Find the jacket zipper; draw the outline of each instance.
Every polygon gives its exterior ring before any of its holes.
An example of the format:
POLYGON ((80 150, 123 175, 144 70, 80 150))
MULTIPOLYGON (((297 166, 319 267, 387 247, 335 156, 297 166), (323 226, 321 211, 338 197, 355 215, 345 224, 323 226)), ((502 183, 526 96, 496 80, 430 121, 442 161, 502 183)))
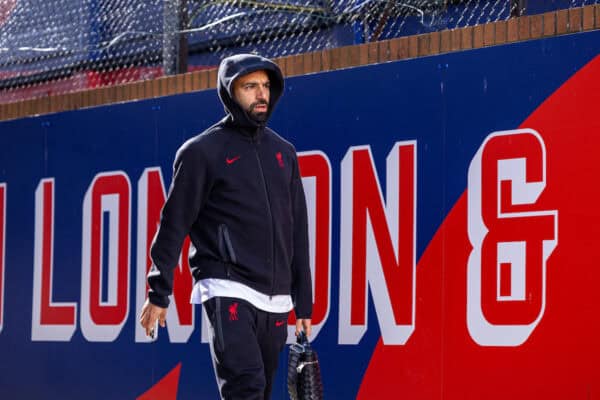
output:
POLYGON ((228 227, 224 224, 220 224, 218 228, 218 246, 220 254, 225 264, 225 272, 228 279, 230 278, 230 267, 227 263, 233 264, 237 264, 237 259, 234 252, 230 237, 228 227))
POLYGON ((229 262, 233 264, 237 264, 237 258, 230 238, 229 231, 229 230, 225 224, 223 224, 223 236, 225 243, 225 248, 229 258, 229 262))
POLYGON ((258 148, 258 143, 253 139, 255 153, 259 167, 260 175, 263 186, 267 207, 267 211, 270 223, 270 246, 271 258, 270 260, 271 264, 272 272, 271 287, 270 296, 271 298, 274 292, 275 280, 275 271, 274 248, 274 224, 269 196, 261 160, 259 155, 258 148))

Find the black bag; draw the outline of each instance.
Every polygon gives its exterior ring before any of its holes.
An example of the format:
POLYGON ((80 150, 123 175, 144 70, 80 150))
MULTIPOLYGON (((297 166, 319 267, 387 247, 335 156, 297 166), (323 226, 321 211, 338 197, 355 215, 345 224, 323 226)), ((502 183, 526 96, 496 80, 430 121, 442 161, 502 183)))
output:
POLYGON ((288 371, 287 380, 288 388, 288 392, 292 400, 323 400, 323 390, 320 369, 317 354, 312 348, 305 333, 301 331, 297 338, 297 343, 291 345, 289 350, 288 371))

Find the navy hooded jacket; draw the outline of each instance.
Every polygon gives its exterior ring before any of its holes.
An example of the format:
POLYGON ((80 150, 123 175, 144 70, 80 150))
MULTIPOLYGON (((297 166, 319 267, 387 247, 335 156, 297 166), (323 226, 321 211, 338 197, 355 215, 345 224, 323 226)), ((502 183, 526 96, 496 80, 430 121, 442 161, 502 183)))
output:
POLYGON ((181 146, 176 155, 173 170, 173 178, 167 199, 162 211, 160 225, 151 247, 152 267, 148 275, 150 303, 167 308, 173 285, 173 271, 178 262, 184 239, 189 234, 192 244, 189 262, 195 280, 210 278, 228 279, 242 283, 266 295, 292 295, 297 318, 310 318, 312 311, 312 288, 309 264, 306 204, 294 147, 266 126, 251 119, 233 98, 233 83, 237 77, 259 70, 267 71, 270 82, 270 101, 267 113, 269 116, 283 92, 284 82, 280 69, 271 60, 255 55, 238 55, 223 59, 218 72, 218 92, 227 114, 225 118, 201 134, 189 140, 181 146))

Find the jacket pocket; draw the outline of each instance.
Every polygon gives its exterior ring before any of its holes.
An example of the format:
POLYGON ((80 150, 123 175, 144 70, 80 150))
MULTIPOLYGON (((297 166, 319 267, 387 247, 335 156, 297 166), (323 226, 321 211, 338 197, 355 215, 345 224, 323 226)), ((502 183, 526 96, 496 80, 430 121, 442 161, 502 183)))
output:
POLYGON ((218 229, 219 229, 218 241, 219 249, 224 261, 234 264, 237 264, 237 259, 231 240, 228 228, 226 224, 221 224, 218 229))

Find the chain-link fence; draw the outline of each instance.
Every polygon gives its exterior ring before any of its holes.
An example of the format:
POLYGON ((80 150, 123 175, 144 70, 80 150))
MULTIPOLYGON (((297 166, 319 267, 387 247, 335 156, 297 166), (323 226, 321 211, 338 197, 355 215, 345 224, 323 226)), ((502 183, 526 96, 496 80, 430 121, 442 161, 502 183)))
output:
POLYGON ((497 0, 489 1, 467 0, 182 0, 0 0, 0 103, 152 78, 163 75, 196 70, 217 65, 222 57, 241 52, 255 52, 270 58, 409 35, 503 20, 522 14, 534 14, 558 9, 600 4, 600 0, 497 0))

